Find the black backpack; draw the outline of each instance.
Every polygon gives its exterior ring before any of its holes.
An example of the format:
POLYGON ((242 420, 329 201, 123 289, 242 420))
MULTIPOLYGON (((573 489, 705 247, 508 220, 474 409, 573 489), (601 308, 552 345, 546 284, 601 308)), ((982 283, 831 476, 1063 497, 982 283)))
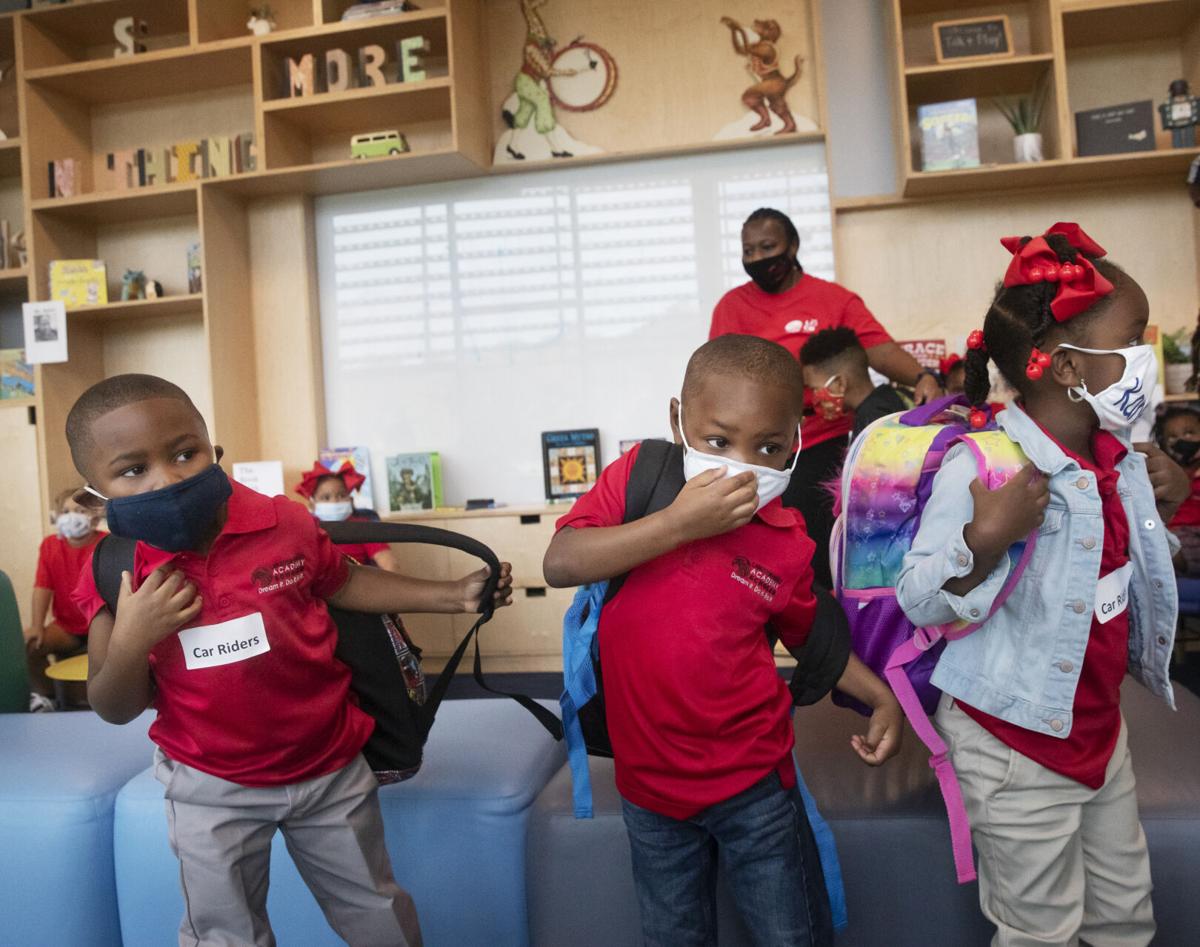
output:
MULTIPOLYGON (((816 703, 831 691, 844 671, 850 655, 849 623, 841 606, 827 589, 814 585, 817 607, 813 626, 803 648, 795 655, 798 662, 789 683, 794 705, 799 706, 816 703)), ((627 484, 624 522, 629 523, 663 509, 672 503, 684 485, 683 447, 663 440, 642 441, 627 484)), ((597 639, 591 650, 592 668, 596 684, 595 695, 578 709, 577 713, 588 755, 612 757, 612 748, 606 721, 602 673, 597 639)), ((602 604, 606 605, 619 593, 628 573, 610 579, 602 604)), ((777 638, 768 623, 764 630, 773 649, 777 638)))
MULTIPOLYGON (((413 775, 421 765, 422 751, 439 706, 471 640, 475 639, 474 678, 487 691, 514 699, 532 713, 551 733, 561 737, 561 726, 555 715, 527 696, 495 690, 483 678, 477 632, 492 617, 492 600, 499 578, 500 564, 491 549, 474 539, 437 528, 409 524, 343 521, 321 523, 334 544, 373 543, 426 543, 458 549, 484 561, 492 571, 482 597, 478 620, 463 638, 426 695, 423 684, 414 687, 413 668, 421 653, 408 639, 397 616, 362 613, 328 607, 339 632, 334 656, 351 670, 351 685, 361 708, 375 720, 375 727, 362 753, 381 783, 395 782, 413 775)), ((97 545, 92 559, 95 584, 110 611, 115 615, 123 571, 133 571, 136 541, 108 534, 97 545)))

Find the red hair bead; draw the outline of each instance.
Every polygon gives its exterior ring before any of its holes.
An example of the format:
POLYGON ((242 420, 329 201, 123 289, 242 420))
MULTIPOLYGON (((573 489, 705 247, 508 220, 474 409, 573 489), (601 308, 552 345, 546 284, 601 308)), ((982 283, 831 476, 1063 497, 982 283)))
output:
POLYGON ((978 408, 973 408, 969 414, 969 423, 972 428, 977 429, 981 429, 987 425, 987 416, 985 412, 978 408))
POLYGON ((973 350, 980 350, 984 348, 984 338, 982 330, 976 329, 969 334, 967 340, 967 348, 973 350))
POLYGON ((1043 374, 1043 370, 1041 366, 1032 360, 1026 369, 1026 374, 1028 378, 1035 381, 1040 379, 1043 374))
POLYGON ((1058 280, 1060 275, 1060 270, 1058 266, 1052 264, 1045 266, 1044 273, 1044 280, 1053 282, 1058 280))
POLYGON ((1028 272, 1029 280, 1032 282, 1041 282, 1044 278, 1044 270, 1039 266, 1035 266, 1030 268, 1028 272))

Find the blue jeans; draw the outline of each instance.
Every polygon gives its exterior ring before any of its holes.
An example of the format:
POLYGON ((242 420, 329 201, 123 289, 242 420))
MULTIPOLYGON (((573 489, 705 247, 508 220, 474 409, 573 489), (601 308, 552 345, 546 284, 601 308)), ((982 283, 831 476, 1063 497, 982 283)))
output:
POLYGON ((717 944, 716 876, 718 859, 736 905, 754 944, 764 947, 822 947, 833 944, 832 919, 817 849, 799 792, 794 788, 785 791, 776 773, 772 773, 747 790, 684 821, 663 816, 623 800, 623 812, 632 850, 634 883, 638 894, 643 934, 648 947, 713 947, 717 944))

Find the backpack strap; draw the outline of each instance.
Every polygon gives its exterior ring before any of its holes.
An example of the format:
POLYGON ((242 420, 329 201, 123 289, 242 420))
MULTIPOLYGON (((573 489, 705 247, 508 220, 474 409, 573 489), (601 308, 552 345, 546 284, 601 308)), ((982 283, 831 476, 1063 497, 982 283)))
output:
MULTIPOLYGON (((1027 567, 1036 546, 1037 532, 1035 528, 1028 537, 1005 583, 982 621, 963 625, 957 623, 933 628, 916 628, 913 636, 894 650, 886 664, 884 674, 912 727, 931 753, 930 764, 936 775, 947 812, 957 879, 960 884, 975 880, 976 874, 972 857, 970 826, 959 784, 948 755, 948 749, 926 714, 904 669, 942 639, 952 640, 966 636, 979 628, 997 612, 1012 593, 1027 567)), ((957 437, 953 443, 963 443, 975 458, 979 479, 987 486, 995 471, 977 434, 957 437)))
POLYGON ((92 560, 92 572, 94 582, 109 611, 115 616, 120 592, 123 572, 133 573, 137 540, 109 534, 100 538, 93 551, 92 560))

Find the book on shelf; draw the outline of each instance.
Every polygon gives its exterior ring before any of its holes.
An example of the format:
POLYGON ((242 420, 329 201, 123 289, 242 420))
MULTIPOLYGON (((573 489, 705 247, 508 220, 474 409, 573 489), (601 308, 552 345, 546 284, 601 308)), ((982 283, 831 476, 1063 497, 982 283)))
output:
POLYGON ((1154 105, 1150 99, 1075 112, 1078 157, 1148 151, 1154 151, 1156 147, 1155 134, 1154 105))
POLYGON ((390 512, 411 512, 436 509, 443 506, 442 471, 440 456, 438 452, 397 454, 387 457, 385 464, 387 473, 389 508, 390 512))
POLYGON ((980 167, 978 120, 976 99, 970 98, 918 106, 918 124, 920 132, 922 171, 940 171, 980 167))
POLYGON ((108 302, 106 267, 104 262, 99 260, 54 260, 49 263, 50 300, 61 301, 68 310, 82 306, 105 304, 108 302))
POLYGON ((32 365, 26 362, 24 349, 16 348, 14 349, 0 349, 0 399, 29 398, 34 396, 34 374, 32 365))
POLYGON ((541 436, 546 500, 555 501, 572 499, 586 493, 598 478, 600 461, 598 428, 543 432, 541 436))
POLYGON ((354 507, 361 509, 374 509, 375 505, 369 455, 369 449, 363 445, 354 447, 322 448, 319 453, 319 462, 334 472, 339 471, 346 462, 350 463, 356 472, 362 475, 365 479, 360 489, 353 497, 354 507))

